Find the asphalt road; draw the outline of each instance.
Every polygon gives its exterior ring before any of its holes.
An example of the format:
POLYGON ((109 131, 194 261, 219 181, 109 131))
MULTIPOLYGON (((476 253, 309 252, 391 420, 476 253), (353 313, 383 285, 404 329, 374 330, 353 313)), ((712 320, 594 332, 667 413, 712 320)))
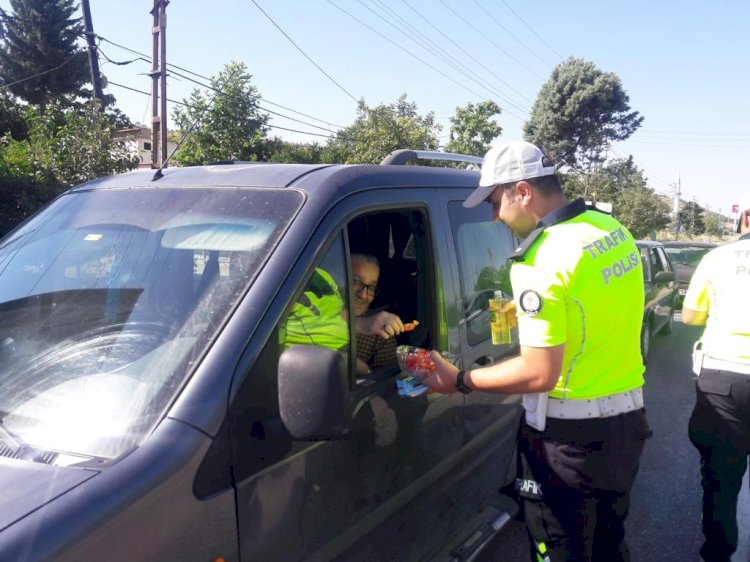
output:
MULTIPOLYGON (((652 343, 652 354, 646 370, 645 401, 647 413, 654 435, 647 443, 642 457, 640 470, 632 493, 631 510, 627 524, 627 538, 633 562, 699 561, 698 549, 702 543, 701 522, 701 495, 698 454, 688 440, 687 426, 694 402, 694 379, 690 367, 690 352, 694 341, 699 337, 700 329, 683 325, 678 314, 675 319, 673 333, 669 335, 656 335, 652 343)), ((522 522, 514 522, 509 530, 477 557, 480 562, 511 562, 528 560, 528 547, 522 522)), ((732 562, 750 562, 750 497, 746 475, 739 502, 738 515, 741 538, 739 548, 732 562)))

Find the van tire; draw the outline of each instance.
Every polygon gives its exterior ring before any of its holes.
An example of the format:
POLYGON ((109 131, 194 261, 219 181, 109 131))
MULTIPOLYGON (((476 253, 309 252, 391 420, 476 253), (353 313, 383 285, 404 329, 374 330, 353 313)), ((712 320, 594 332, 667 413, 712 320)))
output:
POLYGON ((650 350, 651 336, 651 325, 649 320, 645 319, 642 325, 640 344, 643 362, 645 365, 648 361, 648 358, 650 350))
POLYGON ((659 331, 658 333, 661 335, 667 335, 671 334, 673 330, 674 314, 674 309, 670 311, 669 319, 659 331))

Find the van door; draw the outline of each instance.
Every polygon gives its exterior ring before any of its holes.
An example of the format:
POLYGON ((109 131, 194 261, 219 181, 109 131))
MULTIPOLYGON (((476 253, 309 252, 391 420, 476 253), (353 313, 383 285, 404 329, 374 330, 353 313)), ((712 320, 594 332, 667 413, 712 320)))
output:
MULTIPOLYGON (((460 294, 456 307, 464 368, 474 368, 493 364, 518 353, 518 328, 512 329, 512 343, 493 346, 490 331, 489 300, 496 290, 501 290, 508 298, 513 297, 509 277, 511 262, 506 259, 514 250, 516 241, 506 226, 493 220, 489 202, 467 210, 462 205, 466 192, 444 195, 443 206, 449 218, 451 242, 449 262, 460 294)), ((517 430, 522 409, 519 396, 484 392, 475 392, 466 396, 464 419, 464 440, 473 453, 466 457, 471 464, 470 471, 476 478, 467 480, 462 493, 468 504, 481 503, 481 498, 510 483, 515 475, 515 450, 517 430), (486 484, 495 481, 494 487, 486 484)))
POLYGON ((429 347, 441 334, 437 311, 442 304, 435 291, 442 283, 436 278, 434 238, 429 228, 428 194, 415 195, 402 188, 397 194, 388 191, 387 200, 404 199, 400 206, 383 207, 384 195, 374 192, 350 198, 324 220, 311 238, 300 259, 312 262, 300 279, 279 280, 285 313, 268 335, 262 352, 244 377, 244 382, 231 407, 230 426, 242 558, 248 560, 279 560, 352 558, 377 559, 414 559, 432 551, 454 528, 454 507, 459 501, 457 486, 453 485, 460 462, 462 394, 400 397, 395 388, 400 369, 393 365, 365 374, 357 370, 356 361, 349 361, 353 416, 349 434, 337 440, 305 442, 291 440, 280 418, 276 375, 280 352, 289 345, 319 345, 339 349, 345 357, 354 358, 358 352, 354 321, 350 251, 389 251, 378 259, 399 261, 411 252, 414 263, 413 282, 401 284, 403 290, 414 290, 413 295, 401 295, 403 311, 411 297, 421 330, 408 334, 415 342, 429 347), (405 226, 410 230, 407 239, 411 249, 393 238, 394 231, 405 226), (337 298, 342 302, 343 314, 329 315, 337 298), (363 223, 368 234, 365 240, 358 238, 363 223), (322 248, 314 257, 304 254, 322 248), (374 208, 370 213, 362 212, 368 205, 374 208))

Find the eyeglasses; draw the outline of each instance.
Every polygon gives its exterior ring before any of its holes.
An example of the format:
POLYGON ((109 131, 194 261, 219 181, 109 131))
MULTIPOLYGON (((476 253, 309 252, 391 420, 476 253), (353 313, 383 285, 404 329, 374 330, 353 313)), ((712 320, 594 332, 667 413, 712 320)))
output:
POLYGON ((377 284, 369 285, 364 284, 360 279, 354 278, 353 283, 354 294, 360 293, 365 288, 367 296, 375 297, 378 293, 378 288, 377 284))

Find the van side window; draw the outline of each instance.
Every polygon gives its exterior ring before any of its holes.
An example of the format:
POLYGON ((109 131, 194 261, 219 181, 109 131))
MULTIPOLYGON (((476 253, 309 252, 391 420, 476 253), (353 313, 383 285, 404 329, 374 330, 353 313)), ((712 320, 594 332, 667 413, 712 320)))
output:
POLYGON ((652 248, 650 252, 651 267, 652 273, 655 276, 657 273, 665 270, 664 264, 662 262, 659 256, 656 248, 652 248))
POLYGON ((495 290, 500 290, 512 297, 510 281, 510 263, 507 258, 514 248, 513 238, 509 230, 501 223, 493 221, 489 204, 483 204, 471 209, 464 208, 460 202, 449 202, 448 208, 458 263, 463 306, 462 317, 467 330, 467 338, 470 345, 476 345, 490 338, 489 313, 489 301, 495 290))
POLYGON ((661 270, 666 271, 673 271, 669 260, 664 250, 660 247, 655 249, 658 255, 658 259, 661 265, 661 270))
POLYGON ((646 247, 641 247, 640 249, 641 259, 643 267, 643 271, 644 281, 649 281, 651 277, 652 262, 650 250, 646 247))
POLYGON ((339 350, 345 357, 350 357, 351 344, 349 335, 347 275, 343 236, 339 233, 326 253, 313 268, 294 296, 254 364, 232 406, 230 421, 233 447, 238 453, 235 469, 239 478, 247 477, 295 453, 310 447, 311 443, 291 441, 280 417, 278 391, 278 366, 281 353, 293 345, 317 345, 339 350))
POLYGON ((429 306, 430 296, 434 294, 432 265, 434 261, 428 239, 426 214, 423 210, 401 209, 375 212, 359 216, 350 221, 348 227, 349 245, 352 253, 372 255, 378 260, 380 268, 377 294, 371 301, 365 315, 385 311, 398 315, 405 324, 416 320, 420 323, 414 331, 401 333, 397 338, 397 343, 430 346, 430 329, 434 312, 433 307, 429 306))

